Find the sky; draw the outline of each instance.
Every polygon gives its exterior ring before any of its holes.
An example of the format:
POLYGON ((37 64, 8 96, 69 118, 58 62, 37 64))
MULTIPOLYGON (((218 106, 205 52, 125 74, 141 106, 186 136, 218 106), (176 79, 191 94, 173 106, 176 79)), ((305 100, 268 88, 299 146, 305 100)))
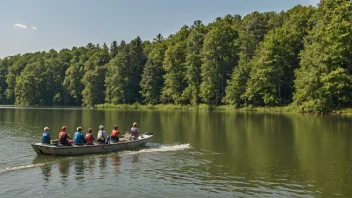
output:
POLYGON ((298 4, 316 6, 319 0, 10 0, 0 0, 0 58, 13 55, 39 51, 47 51, 51 49, 59 50, 65 48, 71 48, 74 46, 84 46, 89 43, 107 43, 108 47, 114 39, 118 42, 124 40, 127 42, 139 36, 144 40, 150 40, 160 33, 165 37, 176 32, 184 25, 192 25, 194 20, 200 20, 205 24, 212 22, 217 17, 222 17, 228 14, 236 14, 245 15, 254 11, 266 12, 267 11, 278 11, 287 10, 298 4))

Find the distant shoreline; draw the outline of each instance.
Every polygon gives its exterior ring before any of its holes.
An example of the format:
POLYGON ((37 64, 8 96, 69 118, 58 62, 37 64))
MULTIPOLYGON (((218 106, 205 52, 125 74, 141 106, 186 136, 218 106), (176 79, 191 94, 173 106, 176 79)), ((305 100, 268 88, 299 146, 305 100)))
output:
POLYGON ((300 113, 323 114, 335 114, 348 113, 352 113, 352 108, 345 109, 335 110, 328 112, 303 112, 299 110, 291 105, 284 106, 278 107, 244 107, 236 108, 232 105, 222 105, 209 108, 206 104, 201 104, 197 106, 187 105, 166 104, 148 105, 142 105, 138 103, 133 104, 99 104, 94 106, 94 108, 101 109, 109 109, 142 110, 184 110, 193 111, 197 110, 208 111, 220 111, 243 112, 247 112, 251 111, 260 112, 279 112, 300 113))
POLYGON ((133 104, 97 104, 92 107, 80 106, 52 106, 30 105, 0 105, 0 109, 68 109, 66 110, 77 109, 75 110, 84 109, 88 110, 91 109, 97 109, 102 110, 102 109, 136 110, 167 110, 176 111, 180 110, 185 111, 201 111, 238 112, 265 112, 288 113, 313 114, 317 115, 332 114, 352 114, 352 108, 348 108, 335 110, 332 110, 328 112, 306 112, 302 111, 291 105, 276 107, 242 107, 236 108, 232 105, 223 105, 210 107, 205 104, 201 104, 197 106, 189 105, 163 104, 150 105, 152 104, 145 105, 137 103, 133 104))

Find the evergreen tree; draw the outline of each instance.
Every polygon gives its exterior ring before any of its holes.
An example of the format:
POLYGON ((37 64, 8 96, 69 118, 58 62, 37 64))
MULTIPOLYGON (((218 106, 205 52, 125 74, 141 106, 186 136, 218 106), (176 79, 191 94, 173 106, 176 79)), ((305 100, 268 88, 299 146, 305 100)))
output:
POLYGON ((143 52, 142 41, 139 36, 130 43, 131 44, 126 45, 121 49, 119 53, 109 64, 108 72, 107 77, 105 81, 105 86, 107 90, 105 99, 107 102, 116 104, 119 103, 132 103, 141 101, 140 91, 141 89, 140 84, 142 72, 146 59, 143 52))
POLYGON ((115 57, 118 53, 118 46, 116 41, 113 41, 110 48, 110 55, 111 59, 115 57))
POLYGON ((166 50, 166 46, 162 36, 159 33, 154 40, 153 44, 152 44, 150 53, 149 53, 147 62, 144 68, 140 85, 142 89, 141 93, 145 103, 150 104, 156 104, 161 102, 160 99, 163 82, 164 69, 163 68, 164 55, 166 50))
POLYGON ((130 58, 130 64, 129 73, 130 81, 129 85, 131 92, 129 97, 129 101, 130 103, 135 102, 141 102, 141 93, 140 95, 141 88, 140 84, 142 77, 143 70, 147 60, 143 51, 143 43, 140 37, 138 37, 130 42, 130 55, 129 53, 130 58))
POLYGON ((127 103, 127 92, 129 91, 127 85, 129 80, 128 77, 128 69, 130 66, 129 50, 130 46, 124 44, 122 48, 119 49, 119 53, 110 61, 108 65, 108 69, 105 81, 106 92, 106 96, 105 101, 108 103, 116 104, 123 103, 127 103))

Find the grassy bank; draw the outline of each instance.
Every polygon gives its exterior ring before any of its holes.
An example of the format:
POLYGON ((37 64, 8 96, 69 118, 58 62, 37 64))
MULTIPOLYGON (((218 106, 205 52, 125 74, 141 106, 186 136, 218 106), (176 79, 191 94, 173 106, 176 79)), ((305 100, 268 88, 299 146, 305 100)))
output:
MULTIPOLYGON (((138 110, 136 109, 143 110, 187 110, 191 111, 196 110, 201 110, 230 111, 249 111, 270 112, 299 112, 298 110, 291 106, 273 107, 249 107, 235 108, 234 106, 230 105, 223 105, 214 107, 210 107, 207 105, 203 104, 197 105, 199 106, 185 105, 166 104, 148 105, 142 105, 138 103, 134 103, 136 104, 99 104, 94 106, 95 108, 102 109, 115 109, 134 110, 138 110)), ((351 114, 352 113, 352 109, 350 109, 351 114)))
MULTIPOLYGON (((166 104, 148 105, 142 105, 138 103, 133 104, 99 104, 94 106, 95 108, 100 109, 111 109, 134 110, 178 110, 197 111, 195 110, 207 111, 211 110, 216 111, 224 111, 243 112, 247 111, 268 112, 284 112, 301 113, 301 111, 295 107, 291 105, 284 106, 278 107, 251 107, 253 106, 247 107, 236 108, 231 105, 223 105, 214 107, 210 107, 204 104, 197 105, 199 106, 185 105, 166 104)), ((347 108, 345 109, 335 110, 330 112, 331 114, 342 113, 352 114, 352 108, 347 108)))

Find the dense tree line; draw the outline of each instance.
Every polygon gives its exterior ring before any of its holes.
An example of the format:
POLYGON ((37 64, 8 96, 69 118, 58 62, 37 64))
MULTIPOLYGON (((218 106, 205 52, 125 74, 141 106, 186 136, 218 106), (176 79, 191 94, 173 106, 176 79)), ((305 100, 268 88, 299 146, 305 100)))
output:
POLYGON ((144 41, 139 37, 128 43, 113 41, 110 46, 90 43, 86 46, 56 51, 30 53, 6 57, 0 60, 0 104, 38 105, 85 105, 90 106, 103 103, 120 104, 132 103, 153 104, 166 103, 188 105, 196 105, 203 103, 212 106, 228 104, 238 107, 247 106, 278 106, 292 104, 303 111, 328 111, 334 109, 352 107, 352 2, 348 0, 324 0, 316 7, 298 5, 287 11, 277 12, 254 12, 245 16, 229 15, 217 18, 211 23, 206 25, 197 19, 191 26, 185 25, 176 33, 164 38, 160 33, 151 41, 144 41))

